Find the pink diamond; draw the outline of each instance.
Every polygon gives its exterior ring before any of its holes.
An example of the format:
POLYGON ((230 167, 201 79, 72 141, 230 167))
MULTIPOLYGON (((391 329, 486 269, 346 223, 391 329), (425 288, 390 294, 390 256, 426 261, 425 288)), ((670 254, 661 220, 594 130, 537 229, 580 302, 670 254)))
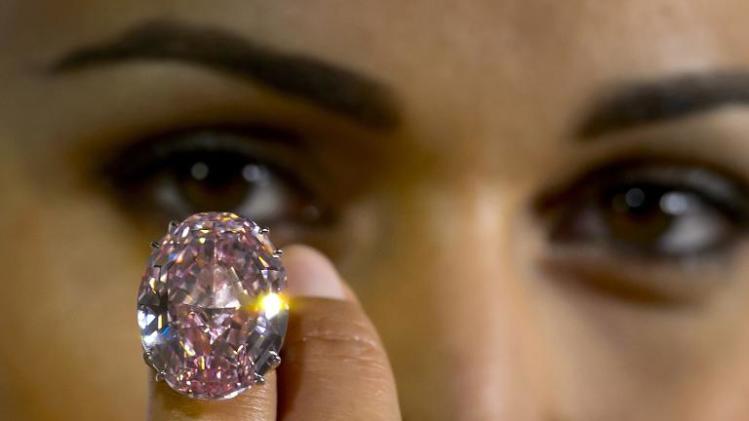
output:
POLYGON ((172 389, 180 393, 199 399, 224 399, 233 397, 262 380, 262 376, 281 361, 278 356, 286 329, 288 309, 283 293, 285 286, 285 272, 274 248, 263 231, 253 222, 231 213, 199 213, 191 216, 169 230, 152 253, 138 292, 137 313, 142 343, 147 361, 172 389))

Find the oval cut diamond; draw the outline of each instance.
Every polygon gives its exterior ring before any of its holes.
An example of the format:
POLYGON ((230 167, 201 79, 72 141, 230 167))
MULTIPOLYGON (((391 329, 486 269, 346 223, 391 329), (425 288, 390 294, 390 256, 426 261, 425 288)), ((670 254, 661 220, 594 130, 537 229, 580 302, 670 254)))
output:
POLYGON ((156 244, 139 289, 137 303, 137 317, 146 360, 166 383, 177 392, 196 398, 207 399, 224 399, 233 397, 261 380, 263 374, 280 362, 279 353, 287 326, 288 306, 284 295, 285 273, 280 260, 265 232, 255 223, 231 213, 199 213, 170 228, 168 233, 156 244))

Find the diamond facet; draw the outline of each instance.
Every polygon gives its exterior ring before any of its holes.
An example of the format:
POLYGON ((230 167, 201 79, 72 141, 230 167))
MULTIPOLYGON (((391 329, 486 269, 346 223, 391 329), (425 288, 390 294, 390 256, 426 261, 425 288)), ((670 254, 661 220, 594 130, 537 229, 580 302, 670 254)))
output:
POLYGON ((287 324, 288 306, 284 293, 286 277, 279 257, 263 230, 255 223, 231 213, 200 213, 191 216, 181 223, 170 226, 169 232, 155 245, 139 289, 137 301, 137 318, 146 360, 172 389, 187 396, 203 399, 227 399, 235 396, 258 382, 268 370, 276 367, 287 324))

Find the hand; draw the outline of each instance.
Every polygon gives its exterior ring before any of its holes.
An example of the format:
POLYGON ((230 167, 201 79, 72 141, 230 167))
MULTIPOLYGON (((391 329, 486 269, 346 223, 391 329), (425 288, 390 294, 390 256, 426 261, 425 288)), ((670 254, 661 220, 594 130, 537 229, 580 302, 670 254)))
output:
POLYGON ((149 412, 149 419, 156 421, 168 420, 187 421, 249 420, 258 421, 280 420, 329 421, 343 420, 350 421, 390 421, 401 420, 393 375, 386 354, 375 329, 352 292, 343 282, 329 261, 313 249, 303 246, 293 246, 286 249, 283 259, 287 270, 289 291, 291 297, 289 326, 282 354, 282 363, 277 370, 266 375, 266 383, 252 388, 233 399, 225 401, 201 401, 188 398, 175 393, 163 382, 156 383, 151 379, 149 412))

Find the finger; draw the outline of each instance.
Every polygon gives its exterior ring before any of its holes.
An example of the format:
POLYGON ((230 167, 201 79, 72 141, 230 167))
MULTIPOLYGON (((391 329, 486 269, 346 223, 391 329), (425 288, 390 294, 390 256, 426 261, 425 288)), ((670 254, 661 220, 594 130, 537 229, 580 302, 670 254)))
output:
POLYGON ((275 372, 269 372, 265 375, 266 383, 262 385, 256 385, 232 399, 220 401, 212 401, 192 399, 176 393, 163 381, 156 382, 152 380, 150 390, 149 415, 148 419, 154 421, 194 421, 198 420, 203 421, 235 420, 240 421, 268 421, 276 419, 276 398, 277 382, 275 372))
POLYGON ((282 363, 279 369, 279 419, 286 421, 303 420, 307 421, 366 420, 394 421, 400 418, 394 378, 384 349, 376 331, 351 291, 346 287, 329 261, 313 249, 301 245, 285 249, 284 261, 288 276, 291 312, 282 363))

